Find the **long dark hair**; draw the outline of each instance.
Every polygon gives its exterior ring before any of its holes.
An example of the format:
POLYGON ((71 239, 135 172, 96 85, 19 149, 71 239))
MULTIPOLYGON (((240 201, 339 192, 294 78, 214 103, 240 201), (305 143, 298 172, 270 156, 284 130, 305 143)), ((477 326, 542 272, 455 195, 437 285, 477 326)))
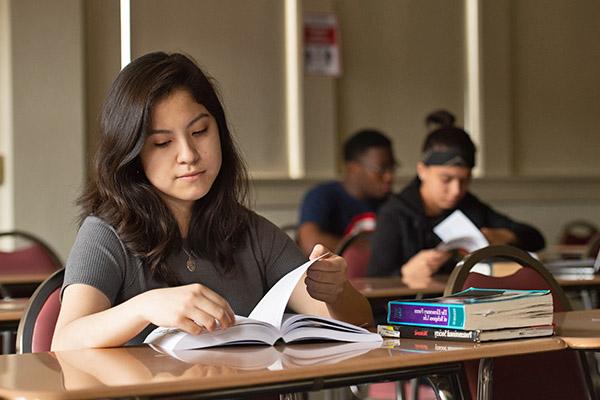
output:
POLYGON ((222 154, 222 166, 208 194, 194 203, 187 239, 188 244, 195 255, 209 260, 228 272, 234 264, 233 254, 248 229, 248 182, 246 169, 229 130, 222 105, 210 78, 188 57, 182 54, 154 52, 136 59, 121 71, 113 83, 102 109, 100 120, 101 139, 95 160, 95 174, 77 203, 82 207, 82 220, 91 213, 114 227, 125 244, 159 278, 170 284, 178 283, 166 265, 167 257, 181 249, 182 240, 176 220, 145 175, 138 157, 149 129, 153 105, 178 88, 187 90, 198 103, 204 105, 217 122, 222 154))

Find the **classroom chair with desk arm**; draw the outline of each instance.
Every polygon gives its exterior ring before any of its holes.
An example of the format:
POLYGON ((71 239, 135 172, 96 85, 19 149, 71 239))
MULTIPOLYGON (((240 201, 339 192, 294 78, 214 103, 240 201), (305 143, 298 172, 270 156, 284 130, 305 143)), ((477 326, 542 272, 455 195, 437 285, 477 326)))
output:
MULTIPOLYGON (((483 394, 477 392, 477 368, 488 369, 493 368, 494 382, 480 382, 479 388, 497 399, 521 398, 534 399, 584 399, 595 398, 585 357, 582 353, 566 350, 562 351, 519 356, 503 357, 495 359, 492 364, 492 359, 483 359, 480 365, 474 361, 465 362, 464 366, 470 391, 473 397, 483 394)), ((470 287, 517 289, 550 289, 552 294, 555 312, 572 310, 570 304, 563 290, 553 277, 541 263, 522 250, 509 246, 488 246, 466 256, 455 268, 451 274, 444 294, 449 295, 470 287), (499 277, 489 276, 470 271, 472 267, 481 262, 500 259, 516 262, 522 267, 510 275, 499 277)))

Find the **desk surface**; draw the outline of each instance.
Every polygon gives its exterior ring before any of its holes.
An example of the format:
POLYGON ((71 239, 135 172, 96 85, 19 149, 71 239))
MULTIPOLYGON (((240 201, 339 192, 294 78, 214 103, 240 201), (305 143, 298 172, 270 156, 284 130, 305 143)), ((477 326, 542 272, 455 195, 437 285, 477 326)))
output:
MULTIPOLYGON (((414 296, 422 294, 431 295, 442 295, 448 278, 448 276, 435 276, 430 283, 425 286, 414 285, 410 286, 403 282, 401 277, 383 277, 361 278, 355 278, 351 280, 353 286, 366 297, 371 299, 380 298, 388 298, 414 296)), ((569 276, 555 277, 559 284, 564 287, 587 287, 600 286, 600 275, 571 275, 569 276)))
POLYGON ((0 323, 9 322, 18 322, 28 304, 29 299, 25 298, 15 298, 17 299, 4 300, 0 300, 0 323))
POLYGON ((0 273, 0 284, 31 284, 40 283, 50 276, 51 273, 46 273, 24 274, 4 274, 0 273))
POLYGON ((561 336, 570 348, 585 350, 583 349, 600 349, 600 309, 591 309, 593 310, 569 311, 571 312, 556 313, 554 321, 556 325, 556 334, 561 336))
POLYGON ((402 277, 383 277, 361 278, 355 278, 351 280, 352 285, 367 298, 386 298, 410 296, 421 294, 442 295, 448 278, 448 276, 436 276, 426 285, 409 285, 402 281, 402 277))
POLYGON ((479 344, 402 339, 385 342, 380 348, 357 350, 353 353, 330 355, 333 344, 307 344, 272 347, 264 346, 246 346, 190 351, 179 354, 186 362, 158 352, 148 347, 101 349, 0 356, 0 397, 16 399, 77 399, 101 397, 160 395, 191 392, 212 395, 231 396, 248 394, 253 390, 267 389, 276 392, 306 391, 358 382, 376 381, 386 376, 390 377, 420 368, 436 368, 465 360, 566 349, 565 343, 557 337, 479 344), (318 358, 300 356, 307 354, 320 354, 318 358))

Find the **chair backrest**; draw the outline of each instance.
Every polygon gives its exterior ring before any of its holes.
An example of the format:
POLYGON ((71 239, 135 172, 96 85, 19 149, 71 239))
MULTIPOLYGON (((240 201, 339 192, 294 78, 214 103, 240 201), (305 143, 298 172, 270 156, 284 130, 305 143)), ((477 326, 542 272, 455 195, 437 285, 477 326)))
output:
MULTIPOLYGON (((571 351, 560 351, 494 359, 492 397, 500 399, 509 398, 555 398, 588 399, 592 392, 590 379, 585 359, 581 354, 571 351)), ((448 295, 470 287, 517 289, 550 289, 553 297, 555 311, 566 311, 571 309, 569 301, 561 287, 541 263, 522 250, 508 246, 488 246, 466 256, 455 268, 449 278, 444 294, 448 295), (480 262, 501 258, 519 263, 522 268, 507 276, 497 277, 484 275, 470 271, 473 266, 480 262)), ((467 380, 472 396, 476 395, 478 363, 473 361, 464 363, 467 380)))
POLYGON ((41 352, 50 350, 55 327, 60 309, 60 292, 64 278, 64 268, 55 272, 42 283, 31 296, 30 301, 20 321, 17 332, 17 343, 16 347, 18 353, 41 352))
POLYGON ((53 250, 41 239, 32 234, 21 231, 10 231, 8 232, 0 232, 0 238, 12 238, 20 242, 26 242, 23 246, 19 245, 15 249, 8 251, 0 251, 0 274, 46 273, 50 273, 57 270, 61 267, 61 261, 53 250))
POLYGON ((595 259, 598 255, 600 251, 600 233, 596 233, 586 244, 586 248, 585 253, 583 256, 589 258, 593 258, 595 259))
POLYGON ((559 243, 565 245, 586 245, 593 237, 599 233, 598 227, 594 224, 588 221, 582 220, 574 220, 567 223, 563 228, 559 239, 559 243))
POLYGON ((345 259, 348 266, 347 275, 349 279, 354 278, 365 277, 367 274, 367 269, 371 253, 371 239, 373 232, 371 231, 360 231, 360 232, 347 236, 341 241, 336 250, 336 253, 345 259))

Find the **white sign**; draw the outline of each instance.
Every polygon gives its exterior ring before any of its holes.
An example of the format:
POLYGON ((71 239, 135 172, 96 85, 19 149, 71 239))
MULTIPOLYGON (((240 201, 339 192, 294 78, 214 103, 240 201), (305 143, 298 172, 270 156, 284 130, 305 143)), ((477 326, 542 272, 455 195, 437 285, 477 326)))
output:
POLYGON ((341 68, 339 42, 339 29, 336 15, 325 13, 319 14, 306 14, 304 17, 304 64, 306 73, 313 74, 338 77, 341 72, 341 68))

